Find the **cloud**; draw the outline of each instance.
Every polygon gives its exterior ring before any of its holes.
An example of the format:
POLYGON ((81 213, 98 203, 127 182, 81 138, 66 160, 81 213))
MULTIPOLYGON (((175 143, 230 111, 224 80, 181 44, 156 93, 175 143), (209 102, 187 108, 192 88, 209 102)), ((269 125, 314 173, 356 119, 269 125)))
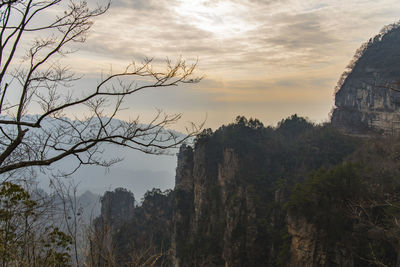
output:
MULTIPOLYGON (((212 110, 222 105, 276 102, 287 103, 297 101, 309 106, 311 102, 320 103, 325 96, 333 105, 332 92, 337 80, 356 49, 384 26, 397 20, 400 9, 400 5, 397 0, 383 0, 378 2, 370 0, 327 0, 322 2, 318 0, 181 0, 114 0, 108 13, 97 19, 89 38, 82 51, 80 61, 96 62, 95 67, 102 62, 124 64, 133 59, 140 60, 147 56, 154 57, 157 62, 168 57, 172 59, 181 56, 191 59, 199 59, 199 72, 207 77, 199 86, 187 88, 185 101, 190 101, 191 97, 198 99, 196 107, 212 110), (207 94, 199 93, 203 89, 207 94)), ((190 107, 186 104, 183 111, 190 107)))
POLYGON ((173 0, 169 1, 165 0, 161 0, 155 1, 157 0, 116 0, 111 2, 112 8, 121 8, 133 10, 143 10, 141 11, 147 10, 151 10, 158 9, 159 11, 164 9, 170 4, 174 4, 177 2, 173 0))
MULTIPOLYGON (((199 58, 202 66, 210 75, 226 73, 229 77, 233 68, 232 77, 245 69, 252 75, 263 68, 268 69, 284 68, 292 66, 298 69, 317 64, 328 63, 343 53, 350 60, 350 55, 360 44, 385 24, 392 22, 399 10, 399 4, 394 0, 383 0, 378 3, 368 0, 328 0, 323 2, 315 0, 190 0, 114 0, 109 12, 97 19, 86 44, 82 48, 82 57, 88 57, 88 61, 101 56, 105 62, 139 60, 146 56, 162 59, 168 56, 172 58, 181 55, 191 58, 199 58)), ((106 3, 106 1, 90 0, 94 2, 106 3)))
POLYGON ((307 49, 312 51, 317 47, 331 46, 337 44, 339 40, 330 32, 324 28, 317 14, 309 13, 303 14, 283 15, 276 19, 276 21, 280 21, 283 25, 277 28, 277 33, 273 36, 261 40, 273 46, 283 47, 285 50, 292 51, 307 49))
MULTIPOLYGON (((120 1, 106 16, 98 21, 89 40, 88 49, 116 58, 139 57, 149 54, 156 57, 174 56, 182 54, 192 56, 198 56, 205 67, 210 68, 229 68, 233 65, 251 65, 261 60, 263 64, 274 63, 278 61, 285 62, 287 58, 303 62, 317 57, 309 55, 319 47, 332 45, 336 40, 330 33, 324 30, 315 14, 297 14, 289 15, 281 14, 271 17, 262 14, 268 11, 272 3, 286 3, 282 1, 231 1, 232 14, 226 14, 221 11, 222 17, 216 17, 216 14, 202 12, 196 12, 194 18, 188 15, 191 10, 186 5, 180 10, 180 1, 175 2, 176 6, 170 6, 161 0, 156 7, 151 1, 144 4, 140 1, 132 1, 134 7, 126 8, 120 1), (248 29, 235 29, 235 23, 247 25, 248 29), (222 26, 209 25, 201 20, 211 21, 222 26), (206 27, 201 27, 200 23, 205 23, 206 27)), ((207 8, 211 2, 203 2, 202 7, 207 8)), ((225 3, 230 1, 216 1, 212 7, 220 3, 225 3)))

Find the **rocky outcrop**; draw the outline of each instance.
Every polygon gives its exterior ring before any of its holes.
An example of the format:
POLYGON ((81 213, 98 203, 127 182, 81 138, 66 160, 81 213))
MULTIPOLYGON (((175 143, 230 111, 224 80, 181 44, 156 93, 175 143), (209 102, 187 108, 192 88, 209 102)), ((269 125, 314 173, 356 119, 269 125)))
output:
POLYGON ((291 252, 290 267, 305 267, 303 266, 312 267, 323 266, 328 267, 332 266, 339 267, 350 267, 354 266, 353 257, 352 253, 341 243, 331 243, 324 232, 320 230, 318 230, 316 226, 309 222, 303 217, 296 215, 296 216, 289 214, 287 219, 288 225, 288 231, 292 238, 291 241, 291 252))
POLYGON ((168 252, 170 248, 171 240, 171 231, 173 196, 171 190, 163 192, 157 188, 147 192, 141 205, 137 206, 133 195, 129 190, 118 188, 114 191, 107 191, 101 199, 101 215, 94 220, 94 230, 90 241, 92 254, 98 256, 89 258, 90 266, 114 266, 117 261, 119 266, 149 266, 150 261, 152 266, 171 266, 171 258, 168 252))
POLYGON ((221 261, 220 255, 222 255, 220 245, 223 232, 215 233, 220 221, 217 217, 219 213, 215 210, 216 206, 214 204, 219 202, 219 194, 210 195, 210 189, 215 188, 217 180, 216 177, 210 177, 210 171, 207 165, 207 156, 204 149, 199 148, 193 154, 193 149, 188 146, 182 146, 178 155, 178 164, 176 178, 173 221, 173 239, 172 246, 174 262, 174 266, 218 266, 221 261), (216 233, 220 237, 212 240, 216 233), (205 246, 214 246, 213 249, 206 248, 205 246), (207 253, 203 252, 207 249, 207 253))
POLYGON ((115 192, 107 192, 102 200, 102 215, 98 220, 100 227, 101 247, 97 248, 99 254, 112 256, 111 261, 101 258, 93 266, 106 266, 111 262, 117 262, 121 266, 148 266, 156 260, 155 266, 194 267, 206 266, 215 267, 263 266, 300 267, 306 266, 336 267, 367 266, 371 263, 383 266, 400 266, 397 219, 400 209, 390 203, 399 203, 399 143, 393 139, 377 138, 367 139, 345 134, 329 125, 315 126, 295 115, 279 123, 277 128, 265 128, 259 123, 251 123, 242 118, 237 123, 222 127, 214 132, 208 131, 197 137, 194 148, 183 144, 179 151, 174 191, 162 192, 156 188, 145 194, 142 206, 135 206, 133 195, 128 191, 119 189, 115 192), (111 223, 110 231, 105 233, 107 222, 111 223))
POLYGON ((259 253, 255 243, 257 238, 256 213, 253 193, 250 188, 242 185, 237 176, 240 171, 240 165, 238 156, 233 149, 227 148, 222 150, 220 160, 213 162, 208 159, 205 146, 199 146, 193 154, 191 147, 182 147, 178 157, 182 161, 178 162, 175 192, 175 206, 173 220, 173 238, 174 266, 241 266, 258 258, 254 253, 259 253))
POLYGON ((193 175, 193 150, 190 146, 182 145, 177 156, 178 156, 178 161, 176 171, 176 176, 174 194, 173 216, 172 225, 172 237, 171 241, 172 257, 173 266, 181 266, 183 258, 182 255, 186 254, 188 249, 183 242, 190 236, 190 227, 193 214, 193 188, 194 184, 193 175))
MULTIPOLYGON (((285 205, 290 194, 289 188, 295 183, 301 181, 310 170, 339 162, 353 150, 353 144, 348 141, 353 137, 344 136, 329 126, 314 129, 307 121, 293 115, 290 119, 283 120, 278 129, 256 127, 242 123, 222 127, 214 133, 206 133, 197 140, 194 148, 184 145, 179 151, 174 194, 174 207, 172 219, 172 241, 173 267, 200 266, 288 266, 291 256, 291 247, 295 251, 302 246, 296 237, 303 234, 294 230, 304 227, 293 224, 292 230, 288 235, 285 205), (295 236, 291 245, 290 234, 295 236)), ((327 244, 320 246, 314 244, 312 250, 312 266, 334 266, 332 265, 318 265, 326 253, 327 244)), ((312 233, 312 229, 307 233, 303 233, 317 240, 317 233, 312 233)), ((306 255, 303 262, 311 262, 306 255)))
POLYGON ((131 192, 123 188, 118 188, 113 191, 107 191, 101 199, 101 215, 97 220, 104 228, 107 224, 107 227, 117 229, 123 225, 130 221, 134 214, 135 204, 135 198, 131 192))
POLYGON ((335 98, 335 108, 332 115, 332 124, 348 132, 355 133, 364 133, 368 130, 374 130, 380 133, 387 134, 400 134, 400 93, 393 89, 399 89, 400 73, 400 48, 398 44, 400 41, 400 30, 399 23, 385 27, 383 31, 363 45, 357 52, 354 59, 350 64, 348 70, 343 74, 338 86, 335 98))

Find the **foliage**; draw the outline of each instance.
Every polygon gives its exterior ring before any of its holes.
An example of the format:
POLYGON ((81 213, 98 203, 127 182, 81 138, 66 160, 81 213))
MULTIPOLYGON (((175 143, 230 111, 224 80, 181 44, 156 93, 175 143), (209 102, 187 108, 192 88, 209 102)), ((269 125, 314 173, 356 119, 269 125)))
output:
POLYGON ((290 259, 291 247, 291 237, 287 230, 287 228, 285 224, 282 231, 281 229, 280 236, 280 240, 282 241, 278 251, 279 251, 276 257, 276 266, 281 266, 283 267, 288 265, 288 260, 290 259))
POLYGON ((122 188, 118 188, 111 192, 106 192, 102 198, 101 216, 95 219, 91 245, 92 256, 90 256, 91 266, 105 265, 116 266, 169 266, 170 260, 168 253, 171 241, 172 202, 173 194, 171 190, 162 191, 155 188, 145 193, 141 205, 135 206, 135 200, 133 194, 127 190, 122 188))
MULTIPOLYGON (((243 116, 237 116, 235 122, 221 127, 214 132, 210 130, 204 132, 202 136, 195 141, 195 152, 198 156, 205 155, 204 162, 205 180, 201 182, 203 187, 207 188, 202 197, 207 199, 207 208, 202 210, 197 216, 198 223, 197 227, 198 235, 192 237, 196 242, 188 241, 185 236, 177 236, 177 248, 185 248, 181 260, 190 257, 212 257, 216 262, 223 251, 224 233, 227 229, 224 216, 234 216, 235 223, 231 235, 232 240, 225 241, 242 251, 238 256, 242 264, 271 264, 280 258, 280 265, 284 265, 284 258, 283 254, 288 253, 289 239, 283 234, 286 224, 285 219, 286 211, 281 207, 290 194, 292 188, 295 184, 303 182, 304 178, 310 171, 323 167, 330 167, 342 162, 344 158, 354 152, 361 142, 351 137, 343 135, 328 125, 315 125, 297 115, 293 115, 280 122, 276 128, 266 127, 256 119, 248 119, 243 116), (230 165, 226 168, 235 168, 233 180, 225 181, 224 189, 227 196, 226 202, 221 202, 222 194, 218 180, 212 177, 218 177, 220 169, 225 164, 224 159, 231 150, 237 159, 236 166, 230 165), (251 249, 246 242, 249 229, 256 229, 257 234, 251 249), (287 251, 279 254, 279 247, 287 251), (195 248, 190 254, 186 248, 195 248), (210 244, 215 244, 212 250, 210 244)), ((190 205, 176 193, 178 207, 190 205)))
POLYGON ((362 182, 359 172, 359 165, 349 164, 340 165, 329 170, 321 169, 312 173, 306 181, 302 184, 297 184, 294 189, 289 201, 286 205, 290 212, 306 217, 308 221, 316 225, 328 233, 330 238, 341 238, 347 232, 351 231, 352 221, 344 215, 343 209, 346 205, 346 201, 352 198, 357 198, 366 193, 365 188, 362 182))
POLYGON ((237 116, 235 120, 235 124, 241 127, 248 127, 252 129, 260 129, 264 127, 263 123, 257 119, 250 118, 249 121, 246 117, 242 116, 237 116))
MULTIPOLYGON (((194 207, 194 191, 179 189, 172 192, 163 192, 157 188, 146 193, 141 206, 134 208, 132 217, 123 224, 114 228, 112 236, 115 242, 116 255, 129 255, 129 251, 138 252, 137 248, 149 248, 153 255, 165 255, 171 243, 171 228, 175 231, 176 252, 183 265, 198 263, 222 265, 226 256, 241 265, 287 266, 290 255, 291 237, 288 232, 286 214, 300 218, 317 229, 315 234, 321 247, 329 249, 340 243, 341 247, 353 255, 356 266, 395 266, 399 251, 400 229, 398 222, 400 215, 400 173, 398 152, 400 148, 397 141, 385 143, 375 139, 361 139, 344 135, 328 125, 314 125, 303 118, 294 115, 280 122, 276 128, 262 126, 258 123, 239 116, 235 123, 223 126, 214 132, 207 130, 195 140, 195 156, 201 166, 201 174, 195 185, 205 189, 198 193, 204 207, 194 207), (224 181, 223 188, 219 179, 223 168, 234 168, 233 177, 224 181), (173 206, 178 220, 171 224, 173 206), (232 254, 228 257, 226 249, 232 254)), ((119 262, 132 262, 133 258, 118 256, 119 262)), ((160 256, 166 263, 169 257, 160 256)), ((122 195, 127 193, 120 189, 122 195)))
MULTIPOLYGON (((383 49, 379 46, 381 45, 381 41, 385 38, 389 38, 392 33, 399 29, 400 23, 398 22, 384 26, 379 33, 361 45, 356 51, 353 57, 346 67, 345 71, 341 75, 335 87, 335 94, 339 91, 346 81, 349 76, 353 73, 357 66, 363 64, 359 62, 361 62, 370 56, 378 55, 377 51, 387 52, 388 49, 383 49)), ((386 61, 383 63, 391 67, 384 73, 381 72, 380 74, 386 75, 391 72, 391 69, 395 69, 392 64, 388 64, 386 61)), ((376 62, 382 62, 382 60, 378 58, 372 59, 376 62)))
POLYGON ((307 222, 312 224, 316 227, 320 237, 325 236, 324 240, 329 246, 338 242, 345 244, 348 250, 354 255, 356 266, 395 266, 397 262, 400 236, 400 228, 397 220, 400 216, 400 184, 398 162, 398 158, 391 153, 397 154, 396 149, 397 143, 382 143, 373 141, 362 146, 353 155, 359 163, 343 163, 329 169, 322 169, 312 172, 304 183, 296 185, 286 206, 291 216, 306 218, 307 222), (365 153, 366 149, 370 153, 365 153))
POLYGON ((308 121, 304 118, 300 117, 298 117, 296 113, 288 118, 282 120, 278 123, 278 127, 277 131, 279 132, 287 138, 291 138, 303 133, 313 128, 314 125, 308 121))
POLYGON ((39 201, 32 199, 31 195, 20 185, 9 182, 2 182, 0 189, 0 255, 3 266, 30 266, 34 265, 39 266, 65 266, 69 265, 71 259, 71 255, 70 251, 72 243, 72 238, 57 227, 51 225, 46 222, 43 214, 47 212, 47 206, 43 206, 39 201))

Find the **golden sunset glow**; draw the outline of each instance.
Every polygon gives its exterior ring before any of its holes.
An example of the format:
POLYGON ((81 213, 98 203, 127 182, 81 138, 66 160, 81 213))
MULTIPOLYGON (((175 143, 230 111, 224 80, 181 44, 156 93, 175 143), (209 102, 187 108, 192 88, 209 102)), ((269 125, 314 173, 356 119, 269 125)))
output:
POLYGON ((278 0, 261 1, 251 0, 182 0, 166 1, 144 0, 115 0, 108 13, 96 19, 87 41, 76 54, 67 59, 70 65, 79 62, 77 69, 90 77, 96 77, 96 73, 122 68, 132 60, 140 61, 145 57, 153 57, 160 65, 166 57, 173 59, 182 57, 191 62, 198 60, 197 74, 206 77, 198 84, 160 91, 148 91, 124 102, 126 109, 120 114, 123 119, 138 113, 145 117, 151 117, 156 106, 168 112, 182 112, 186 121, 207 119, 208 127, 215 128, 224 123, 230 123, 237 114, 256 117, 268 124, 274 124, 281 119, 295 113, 306 116, 315 121, 326 121, 334 104, 333 92, 337 81, 356 50, 361 44, 379 32, 382 27, 399 20, 400 4, 397 0, 369 1, 356 0, 352 1, 278 0))
POLYGON ((196 0, 192 1, 188 0, 181 0, 175 9, 177 14, 183 22, 181 23, 190 24, 200 29, 214 34, 216 38, 229 38, 243 33, 256 28, 258 26, 247 19, 251 11, 251 6, 226 0, 222 1, 196 0))

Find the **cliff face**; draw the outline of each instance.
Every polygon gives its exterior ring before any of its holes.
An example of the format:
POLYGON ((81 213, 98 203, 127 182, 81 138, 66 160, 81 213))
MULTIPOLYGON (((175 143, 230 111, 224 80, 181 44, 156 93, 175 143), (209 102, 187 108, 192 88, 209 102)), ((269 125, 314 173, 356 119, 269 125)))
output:
POLYGON ((171 260, 170 255, 166 252, 170 249, 173 195, 171 191, 162 192, 158 189, 154 189, 145 193, 143 202, 140 206, 136 206, 134 197, 132 193, 124 189, 119 188, 112 192, 106 192, 101 200, 101 215, 94 220, 94 231, 91 240, 91 250, 98 256, 90 258, 91 266, 116 266, 115 263, 119 266, 148 266, 150 262, 154 266, 171 266, 171 260))
POLYGON ((179 152, 172 220, 172 262, 174 267, 201 266, 260 266, 311 267, 400 266, 400 230, 398 222, 400 215, 400 153, 400 140, 379 138, 366 139, 346 135, 329 126, 313 126, 302 119, 295 116, 282 122, 277 129, 256 127, 251 124, 234 124, 222 127, 215 132, 200 137, 193 148, 184 145, 179 152))
POLYGON ((254 201, 254 195, 249 187, 240 184, 237 175, 240 170, 239 158, 232 148, 223 149, 220 162, 210 162, 207 157, 205 146, 201 146, 193 153, 190 147, 181 148, 178 165, 175 192, 175 205, 173 222, 174 226, 173 235, 174 266, 243 266, 247 264, 255 266, 256 262, 267 265, 268 257, 260 259, 256 240, 258 236, 258 232, 256 224, 256 211, 254 201))
POLYGON ((186 248, 183 240, 189 237, 191 231, 190 227, 194 210, 193 209, 193 189, 194 185, 193 174, 193 151, 191 147, 182 144, 178 156, 178 162, 176 172, 176 177, 174 193, 174 203, 173 212, 172 231, 171 248, 173 252, 172 255, 173 266, 180 266, 184 260, 182 255, 186 254, 186 248))
POLYGON ((332 124, 349 132, 361 133, 368 129, 372 129, 387 134, 398 134, 400 131, 400 93, 389 88, 399 89, 400 71, 400 48, 398 44, 400 41, 400 29, 399 25, 390 25, 379 34, 361 47, 357 52, 354 59, 350 64, 347 71, 343 75, 337 92, 335 98, 335 108, 332 115, 332 124))
POLYGON ((295 116, 281 124, 277 130, 237 124, 223 127, 216 132, 197 141, 194 149, 188 146, 182 146, 179 153, 174 198, 174 206, 172 224, 172 245, 173 263, 174 267, 199 266, 289 266, 291 257, 294 266, 351 266, 344 264, 349 261, 347 253, 337 254, 327 249, 328 243, 318 237, 318 232, 313 231, 317 228, 308 225, 306 220, 292 216, 290 221, 286 222, 287 212, 283 206, 289 196, 288 188, 302 179, 312 169, 338 163, 353 149, 347 138, 331 129, 322 127, 317 129, 300 118, 295 116), (337 261, 337 265, 328 265, 332 261, 337 261), (302 254, 303 246, 308 252, 302 254))
POLYGON ((97 220, 99 224, 103 227, 106 225, 115 229, 117 229, 128 222, 133 216, 135 207, 135 199, 132 193, 122 188, 117 188, 114 192, 107 191, 101 199, 101 212, 100 216, 97 220))
POLYGON ((333 266, 350 267, 354 266, 353 256, 350 250, 340 242, 330 243, 326 235, 323 231, 318 230, 316 226, 308 221, 303 217, 297 215, 289 214, 287 218, 288 227, 288 231, 292 238, 291 244, 290 267, 302 267, 306 266, 310 267, 325 266, 333 266))
POLYGON ((400 230, 398 222, 400 215, 400 156, 400 140, 377 138, 364 139, 343 134, 329 125, 316 126, 295 115, 282 121, 277 128, 264 128, 260 122, 238 118, 237 123, 224 126, 214 132, 207 131, 196 139, 194 148, 184 145, 180 148, 176 173, 176 185, 173 192, 165 192, 155 189, 147 193, 141 206, 135 206, 133 195, 125 189, 107 193, 102 200, 102 214, 97 223, 100 238, 98 252, 111 258, 99 257, 94 266, 107 266, 115 261, 120 266, 162 266, 188 267, 213 266, 237 267, 242 266, 328 267, 373 266, 400 266, 400 230))

